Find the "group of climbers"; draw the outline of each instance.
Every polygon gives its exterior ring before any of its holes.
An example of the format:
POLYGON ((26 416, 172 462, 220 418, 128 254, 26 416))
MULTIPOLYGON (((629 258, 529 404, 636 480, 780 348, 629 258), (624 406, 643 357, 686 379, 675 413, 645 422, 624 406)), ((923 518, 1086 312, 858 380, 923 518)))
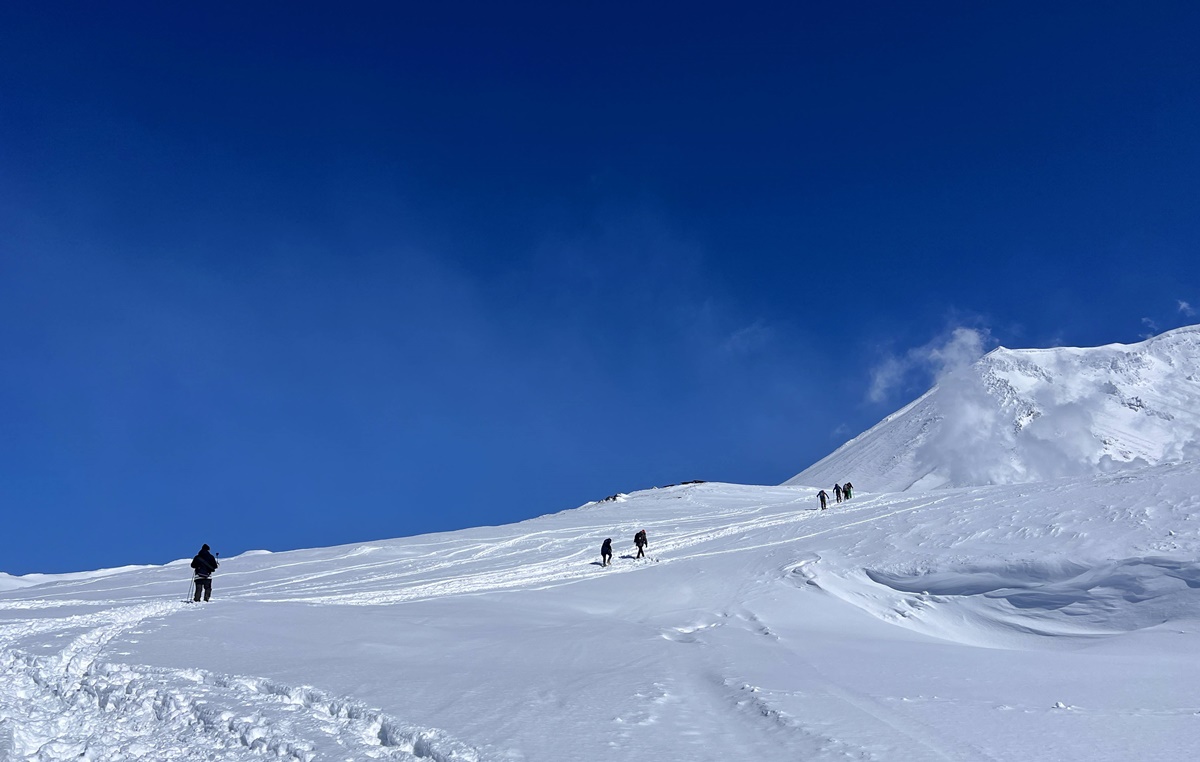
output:
MULTIPOLYGON (((848 481, 843 484, 835 484, 834 490, 835 502, 840 503, 851 498, 853 489, 853 485, 848 481)), ((827 507, 828 494, 822 489, 818 494, 821 510, 825 510, 827 507)))
MULTIPOLYGON (((196 602, 208 602, 211 598, 212 591, 211 578, 213 572, 218 568, 219 564, 215 557, 211 552, 208 544, 204 544, 201 549, 192 560, 191 565, 193 571, 194 594, 192 600, 196 602)), ((637 549, 636 559, 644 558, 648 541, 645 529, 638 531, 634 536, 634 543, 637 549)), ((612 556, 612 538, 606 538, 601 547, 602 566, 607 566, 611 564, 612 556)))
MULTIPOLYGON (((195 589, 193 598, 194 602, 209 601, 211 597, 211 574, 220 566, 206 543, 191 562, 191 567, 194 571, 194 579, 195 589)), ((633 540, 637 550, 634 559, 646 558, 645 553, 648 542, 646 531, 642 529, 635 533, 633 540)), ((853 493, 853 485, 849 482, 834 485, 834 494, 836 502, 840 503, 844 500, 849 500, 853 493)), ((601 557, 601 565, 606 567, 611 564, 613 555, 611 538, 605 538, 600 549, 601 557)), ((822 489, 818 494, 821 510, 827 509, 828 494, 822 489)))
MULTIPOLYGON (((637 548, 637 554, 634 558, 645 558, 645 549, 648 545, 647 532, 643 529, 638 531, 634 536, 634 543, 637 548)), ((601 548, 601 566, 607 566, 611 564, 612 554, 612 542, 611 538, 606 538, 603 542, 601 548)))
MULTIPOLYGON (((192 561, 191 566, 194 571, 194 579, 195 589, 193 601, 198 602, 211 600, 211 575, 220 565, 210 551, 209 547, 206 543, 192 561)), ((853 485, 848 481, 843 484, 835 484, 833 491, 837 503, 850 499, 853 493, 853 485)), ((635 533, 633 540, 637 550, 636 559, 644 558, 648 541, 646 531, 642 529, 635 533)), ((613 555, 611 538, 606 538, 601 545, 601 565, 606 567, 611 564, 613 555)), ((826 510, 828 495, 825 490, 820 490, 818 494, 821 510, 826 510)))
MULTIPOLYGON (((192 561, 191 566, 194 571, 194 579, 195 589, 193 601, 198 602, 211 600, 211 575, 220 565, 210 551, 209 547, 206 543, 192 561)), ((850 499, 853 493, 853 485, 848 481, 843 484, 835 484, 833 491, 837 503, 850 499)), ((633 540, 637 550, 636 559, 644 558, 648 541, 646 531, 642 529, 635 533, 633 540)), ((613 555, 611 538, 606 538, 601 545, 601 565, 606 567, 611 564, 613 555)), ((821 510, 826 510, 828 495, 825 490, 820 490, 818 494, 821 510)))

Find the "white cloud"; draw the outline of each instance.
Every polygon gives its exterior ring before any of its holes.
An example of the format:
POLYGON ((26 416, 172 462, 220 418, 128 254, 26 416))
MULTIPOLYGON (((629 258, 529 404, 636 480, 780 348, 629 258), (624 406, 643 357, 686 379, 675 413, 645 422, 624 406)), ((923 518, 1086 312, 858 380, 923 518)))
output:
POLYGON ((935 367, 939 378, 960 368, 968 366, 985 354, 985 343, 990 342, 990 333, 986 330, 959 327, 954 329, 949 340, 940 346, 926 346, 926 360, 935 367))
POLYGON ((894 356, 887 356, 878 364, 870 370, 871 381, 868 393, 868 400, 877 403, 885 401, 890 392, 899 385, 909 368, 906 362, 894 356))
POLYGON ((957 327, 944 335, 922 346, 911 349, 901 356, 889 354, 882 358, 870 371, 871 380, 867 395, 869 401, 877 403, 885 401, 889 395, 915 373, 932 376, 936 383, 956 370, 970 365, 980 358, 994 342, 988 329, 957 327))
POLYGON ((1178 311, 1188 317, 1196 316, 1196 310, 1187 301, 1177 300, 1178 306, 1178 311))

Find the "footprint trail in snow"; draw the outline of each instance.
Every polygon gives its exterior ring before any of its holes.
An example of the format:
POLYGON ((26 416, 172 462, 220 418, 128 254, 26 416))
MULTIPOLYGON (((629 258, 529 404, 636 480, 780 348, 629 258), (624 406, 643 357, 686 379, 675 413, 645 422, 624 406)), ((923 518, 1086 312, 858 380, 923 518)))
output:
MULTIPOLYGON (((135 667, 101 660, 102 649, 113 639, 155 619, 190 612, 184 603, 164 602, 105 608, 97 612, 62 616, 37 616, 0 626, 0 759, 13 761, 88 760, 107 762, 138 760, 205 762, 271 759, 317 762, 328 760, 435 760, 439 762, 477 762, 480 754, 432 729, 411 727, 366 706, 307 687, 283 685, 262 679, 211 674, 200 670, 174 670, 135 667), (33 655, 18 648, 21 643, 61 635, 66 642, 58 653, 33 655)), ((28 614, 43 614, 31 600, 24 606, 28 614)))

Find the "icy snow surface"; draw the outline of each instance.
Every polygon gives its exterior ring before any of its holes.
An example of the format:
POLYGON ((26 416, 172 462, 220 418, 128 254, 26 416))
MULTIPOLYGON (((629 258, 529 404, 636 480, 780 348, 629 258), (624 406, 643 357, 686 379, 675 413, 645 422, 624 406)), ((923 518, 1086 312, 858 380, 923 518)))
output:
POLYGON ((883 494, 865 492, 820 512, 813 487, 700 484, 646 491, 513 525, 315 550, 246 555, 222 561, 210 604, 183 603, 189 584, 186 564, 12 581, 0 595, 0 760, 597 760, 894 760, 898 762, 1189 759, 1200 746, 1200 466, 1182 463, 1037 483, 883 494), (631 536, 641 527, 650 534, 649 560, 633 559, 631 536), (599 545, 614 537, 615 565, 599 567, 599 545))
POLYGON ((973 365, 947 374, 934 389, 787 482, 791 484, 831 486, 849 480, 858 488, 878 492, 1036 482, 1048 478, 1106 473, 1158 464, 1200 459, 1200 325, 1173 330, 1138 344, 1085 348, 994 350, 973 365))

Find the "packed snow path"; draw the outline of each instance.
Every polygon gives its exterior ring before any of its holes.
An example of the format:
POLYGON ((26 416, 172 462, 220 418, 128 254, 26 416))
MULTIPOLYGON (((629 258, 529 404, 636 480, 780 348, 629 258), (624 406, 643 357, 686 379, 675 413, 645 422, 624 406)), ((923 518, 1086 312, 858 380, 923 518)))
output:
POLYGON ((0 592, 0 760, 371 760, 603 760, 635 753, 661 760, 1088 760, 1183 757, 1200 742, 1200 670, 1194 659, 1200 610, 1199 468, 1184 465, 1096 479, 897 495, 865 495, 819 512, 814 488, 694 485, 655 490, 509 526, 280 554, 252 553, 222 561, 211 604, 186 604, 187 563, 86 574, 0 592), (646 528, 650 559, 634 560, 631 537, 646 528), (600 568, 597 550, 605 536, 614 539, 614 566, 600 568))

